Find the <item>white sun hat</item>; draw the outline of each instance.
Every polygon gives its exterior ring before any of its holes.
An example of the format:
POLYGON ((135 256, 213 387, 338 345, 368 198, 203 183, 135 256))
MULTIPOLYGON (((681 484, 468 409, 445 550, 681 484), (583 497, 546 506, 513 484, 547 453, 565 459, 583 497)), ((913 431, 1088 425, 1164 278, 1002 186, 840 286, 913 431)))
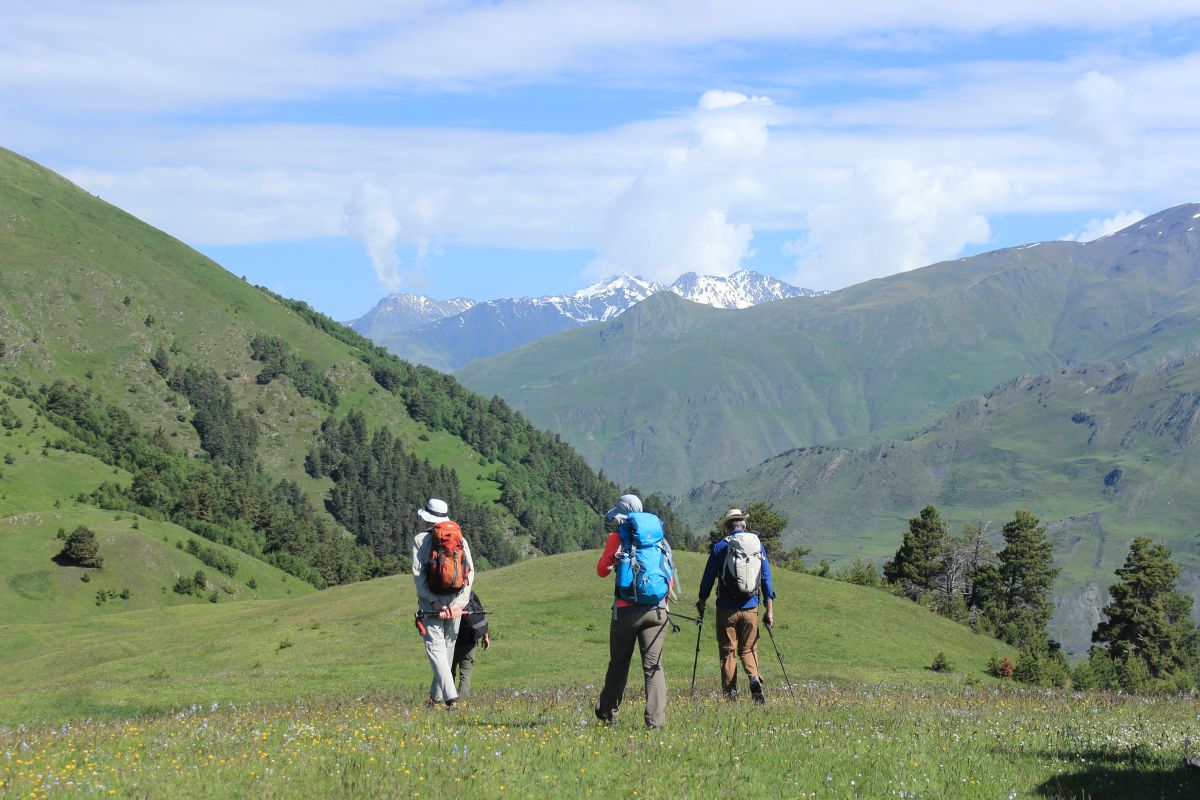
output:
POLYGON ((427 501, 424 507, 418 509, 417 514, 424 520, 431 523, 440 523, 448 520, 448 506, 446 502, 440 499, 432 498, 427 501))

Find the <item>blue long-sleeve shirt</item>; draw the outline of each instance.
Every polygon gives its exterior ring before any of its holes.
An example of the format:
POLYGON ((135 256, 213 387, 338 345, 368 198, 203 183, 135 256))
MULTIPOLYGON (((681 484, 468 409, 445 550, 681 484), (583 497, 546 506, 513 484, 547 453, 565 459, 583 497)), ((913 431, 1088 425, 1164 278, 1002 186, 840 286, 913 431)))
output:
MULTIPOLYGON (((725 552, 729 544, 722 538, 711 549, 701 581, 699 589, 699 599, 706 602, 725 562, 725 552)), ((757 607, 760 596, 754 595, 747 599, 726 597, 722 592, 718 591, 716 601, 716 607, 728 610, 748 609, 757 607)), ((767 599, 775 600, 769 561, 764 549, 762 561, 762 574, 760 592, 767 599)))

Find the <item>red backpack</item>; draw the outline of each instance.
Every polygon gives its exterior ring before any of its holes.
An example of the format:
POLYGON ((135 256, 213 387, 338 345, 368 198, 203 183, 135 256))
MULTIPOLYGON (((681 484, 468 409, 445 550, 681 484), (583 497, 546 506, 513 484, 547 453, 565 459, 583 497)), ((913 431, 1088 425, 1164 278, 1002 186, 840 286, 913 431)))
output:
POLYGON ((437 594, 447 594, 460 592, 467 584, 470 572, 465 559, 464 542, 459 524, 449 520, 436 524, 430 533, 431 541, 430 557, 425 566, 425 572, 430 590, 437 594))

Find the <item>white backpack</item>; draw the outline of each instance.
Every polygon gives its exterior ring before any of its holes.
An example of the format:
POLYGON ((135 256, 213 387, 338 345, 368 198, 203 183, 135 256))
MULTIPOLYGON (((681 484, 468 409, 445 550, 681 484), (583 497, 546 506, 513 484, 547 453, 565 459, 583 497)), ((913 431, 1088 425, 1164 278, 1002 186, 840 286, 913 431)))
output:
POLYGON ((721 571, 720 582, 727 594, 739 595, 747 598, 757 596, 760 590, 762 571, 763 550, 761 542, 756 534, 746 531, 739 531, 724 538, 727 545, 724 564, 721 571))

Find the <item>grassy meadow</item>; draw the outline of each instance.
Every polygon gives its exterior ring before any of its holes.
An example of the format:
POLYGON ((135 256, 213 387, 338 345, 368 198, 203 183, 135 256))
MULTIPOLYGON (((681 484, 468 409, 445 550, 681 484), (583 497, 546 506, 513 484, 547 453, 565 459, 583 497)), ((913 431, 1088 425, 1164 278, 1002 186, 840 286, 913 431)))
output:
POLYGON ((1195 798, 1198 778, 1183 767, 1183 756, 1195 753, 1200 728, 1192 702, 942 686, 920 689, 803 681, 795 699, 775 693, 767 707, 721 701, 710 690, 693 699, 678 687, 670 701, 666 728, 649 732, 640 724, 640 698, 629 698, 628 709, 611 728, 597 725, 590 712, 595 686, 534 690, 485 690, 454 712, 422 708, 419 693, 410 690, 274 705, 214 704, 136 720, 93 720, 56 726, 0 730, 0 794, 34 799, 69 796, 275 798, 298 797, 611 797, 654 798, 752 796, 795 798, 1195 798))
MULTIPOLYGON (((397 576, 282 599, 173 606, 1 627, 0 796, 29 798, 82 796, 153 797, 709 797, 729 794, 789 797, 1121 797, 1192 797, 1197 784, 1181 763, 1200 738, 1200 710, 1192 698, 1156 699, 1022 690, 983 673, 989 654, 1013 655, 1006 647, 884 592, 780 570, 775 638, 796 693, 788 693, 770 638, 759 645, 769 700, 767 707, 721 701, 712 625, 702 627, 697 692, 688 692, 697 639, 695 625, 681 618, 664 651, 671 697, 665 730, 645 731, 636 656, 626 703, 613 727, 598 726, 590 711, 605 669, 611 582, 594 578, 595 551, 536 559, 480 574, 476 588, 493 614, 493 647, 478 658, 473 695, 459 711, 423 708, 430 672, 412 622, 413 594, 408 578, 397 576), (937 673, 927 668, 938 651, 946 654, 954 671, 937 673)), ((704 560, 697 554, 679 553, 686 598, 693 595, 704 560)))
MULTIPOLYGON (((283 599, 220 603, 201 602, 116 613, 90 613, 60 620, 13 621, 0 627, 6 646, 1 654, 0 721, 33 724, 112 716, 132 718, 214 703, 283 703, 321 696, 393 692, 426 686, 430 672, 411 616, 415 606, 410 578, 393 576, 283 599)), ((776 581, 779 595, 775 636, 790 673, 798 678, 848 680, 895 685, 933 686, 989 679, 983 672, 990 654, 1015 655, 1005 646, 887 593, 782 570, 776 581), (946 676, 927 670, 937 652, 944 652, 957 671, 946 676)), ((595 551, 535 559, 479 574, 477 591, 494 615, 494 645, 480 665, 478 688, 545 690, 584 685, 600 679, 606 663, 611 581, 595 578, 595 551)), ((666 668, 674 685, 690 676, 696 649, 696 626, 684 619, 666 646, 666 668)), ((716 646, 711 624, 702 630, 699 684, 717 686, 716 646)), ((694 595, 704 560, 699 554, 678 553, 686 597, 694 595)), ((779 687, 782 677, 768 639, 763 641, 763 672, 779 687)), ((689 602, 682 603, 682 614, 695 614, 689 602)))

